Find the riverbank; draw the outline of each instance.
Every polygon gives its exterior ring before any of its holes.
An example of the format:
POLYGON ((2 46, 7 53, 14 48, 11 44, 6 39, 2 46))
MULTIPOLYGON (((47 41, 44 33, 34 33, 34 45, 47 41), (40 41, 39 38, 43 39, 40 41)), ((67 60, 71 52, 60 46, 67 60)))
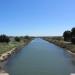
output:
MULTIPOLYGON (((7 61, 9 57, 18 52, 21 50, 21 48, 22 48, 27 45, 32 39, 25 39, 24 41, 21 41, 21 42, 13 42, 13 44, 11 43, 11 45, 10 44, 8 44, 8 48, 6 48, 7 50, 4 50, 5 52, 2 51, 2 52, 0 52, 0 75, 9 75, 8 73, 5 72, 5 70, 4 70, 4 65, 7 61), (11 49, 10 49, 9 45, 11 46, 12 45, 11 49), (9 49, 10 49, 10 50, 9 49)), ((5 45, 3 47, 4 47, 4 49, 5 49, 5 45)), ((3 48, 2 49, 3 49, 3 48)))
POLYGON ((10 74, 4 71, 5 70, 0 70, 0 75, 8 75, 10 74))
MULTIPOLYGON (((4 53, 3 51, 1 55, 0 53, 0 61, 2 62, 8 59, 8 57, 9 57, 13 54, 17 52, 26 45, 32 40, 30 38, 28 41, 28 39, 24 42, 18 42, 16 43, 15 41, 12 48, 10 49, 9 47, 7 48, 11 50, 6 50, 4 53)), ((10 44, 10 46, 11 46, 11 45, 10 44)), ((4 45, 4 47, 5 47, 5 46, 4 45)))
POLYGON ((69 53, 70 53, 74 55, 75 55, 75 45, 70 42, 65 42, 63 38, 64 37, 46 37, 43 39, 54 44, 62 48, 66 48, 64 49, 69 51, 69 53))

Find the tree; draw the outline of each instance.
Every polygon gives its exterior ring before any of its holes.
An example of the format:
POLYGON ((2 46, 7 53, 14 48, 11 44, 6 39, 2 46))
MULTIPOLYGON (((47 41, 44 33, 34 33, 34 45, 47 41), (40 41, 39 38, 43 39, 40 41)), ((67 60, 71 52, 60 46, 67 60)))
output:
POLYGON ((15 37, 15 41, 20 42, 20 38, 19 37, 15 37))
POLYGON ((24 39, 30 39, 30 37, 29 36, 25 36, 24 39))
POLYGON ((10 39, 8 36, 4 35, 0 35, 0 42, 5 42, 7 43, 11 40, 10 39))
POLYGON ((72 37, 71 40, 72 43, 75 44, 75 37, 72 37))
POLYGON ((71 39, 71 32, 67 30, 68 31, 66 31, 63 33, 64 41, 70 41, 71 39))
POLYGON ((74 45, 75 44, 75 27, 71 29, 71 41, 74 45))
POLYGON ((71 32, 71 36, 74 37, 75 37, 75 27, 73 28, 72 28, 71 32))

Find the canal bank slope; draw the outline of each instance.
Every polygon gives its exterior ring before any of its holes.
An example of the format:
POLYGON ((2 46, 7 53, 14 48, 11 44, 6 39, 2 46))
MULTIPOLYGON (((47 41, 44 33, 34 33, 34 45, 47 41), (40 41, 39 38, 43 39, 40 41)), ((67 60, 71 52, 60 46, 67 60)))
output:
POLYGON ((75 55, 75 45, 70 42, 65 42, 63 38, 64 37, 44 37, 46 38, 42 38, 45 40, 56 45, 65 49, 66 50, 68 50, 68 52, 74 55, 75 55))
POLYGON ((20 43, 16 46, 12 47, 12 49, 8 50, 5 52, 1 54, 0 55, 0 75, 9 75, 4 69, 4 65, 7 61, 9 57, 16 53, 20 51, 21 49, 22 48, 28 44, 32 39, 27 39, 23 42, 18 42, 20 43))

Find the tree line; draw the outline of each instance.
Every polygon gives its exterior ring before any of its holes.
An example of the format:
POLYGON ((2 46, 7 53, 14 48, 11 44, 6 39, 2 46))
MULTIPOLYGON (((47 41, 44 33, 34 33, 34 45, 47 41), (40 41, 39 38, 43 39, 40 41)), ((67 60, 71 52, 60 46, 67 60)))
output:
MULTIPOLYGON (((4 34, 0 35, 0 43, 9 43, 11 41, 9 36, 8 36, 4 34)), ((16 42, 20 42, 21 40, 22 38, 22 40, 25 39, 30 39, 30 37, 28 36, 21 37, 17 36, 15 37, 13 37, 16 42)))
POLYGON ((64 41, 71 42, 74 44, 75 44, 75 27, 73 27, 70 32, 69 30, 68 30, 63 33, 64 41))
POLYGON ((4 42, 8 43, 10 41, 9 37, 3 34, 4 35, 0 35, 0 42, 4 42))

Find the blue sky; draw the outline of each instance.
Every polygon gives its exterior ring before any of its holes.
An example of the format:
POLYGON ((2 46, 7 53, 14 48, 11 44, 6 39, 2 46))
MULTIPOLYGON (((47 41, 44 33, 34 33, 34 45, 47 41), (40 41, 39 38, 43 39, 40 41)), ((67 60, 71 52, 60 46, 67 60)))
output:
POLYGON ((17 36, 24 35, 39 36, 55 36, 62 35, 62 33, 66 30, 71 30, 72 27, 75 27, 75 0, 0 0, 0 34, 15 35, 19 35, 17 36))

